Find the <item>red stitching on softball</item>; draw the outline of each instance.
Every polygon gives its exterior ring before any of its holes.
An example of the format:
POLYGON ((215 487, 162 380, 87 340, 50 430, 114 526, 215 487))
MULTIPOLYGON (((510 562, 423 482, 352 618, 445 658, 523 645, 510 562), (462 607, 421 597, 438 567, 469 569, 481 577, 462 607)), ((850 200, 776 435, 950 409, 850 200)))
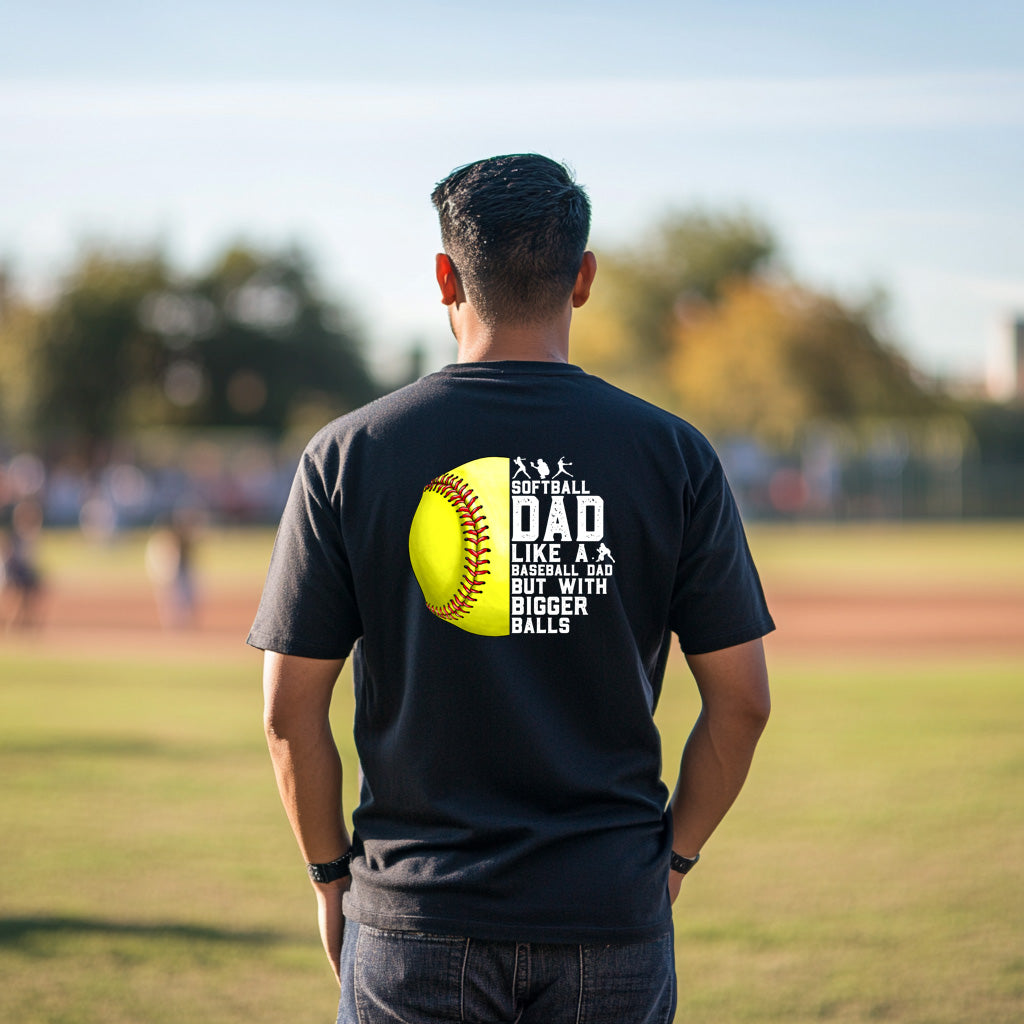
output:
POLYGON ((489 541, 489 534, 480 499, 462 477, 452 473, 446 473, 427 484, 423 491, 433 491, 449 502, 459 518, 463 535, 465 558, 462 577, 453 597, 443 605, 437 606, 427 603, 427 607, 432 613, 446 621, 453 621, 469 614, 475 601, 479 598, 484 582, 483 577, 490 574, 490 569, 483 568, 491 563, 485 556, 492 550, 484 545, 489 541))

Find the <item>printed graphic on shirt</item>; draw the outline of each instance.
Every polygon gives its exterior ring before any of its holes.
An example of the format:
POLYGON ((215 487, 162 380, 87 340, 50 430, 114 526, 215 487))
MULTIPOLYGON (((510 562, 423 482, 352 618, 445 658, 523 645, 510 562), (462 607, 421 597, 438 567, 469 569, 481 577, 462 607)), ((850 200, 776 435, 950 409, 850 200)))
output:
POLYGON ((410 559, 429 611, 444 621, 478 635, 501 636, 512 634, 567 634, 578 620, 591 614, 594 601, 607 594, 616 559, 604 540, 605 518, 604 500, 573 474, 573 462, 563 456, 555 459, 517 457, 476 459, 431 480, 425 487, 411 527, 409 541, 410 559))
POLYGON ((425 487, 410 530, 409 543, 410 559, 428 608, 436 616, 474 634, 496 636, 509 634, 509 459, 493 457, 475 460, 453 469, 430 481, 425 487))
POLYGON ((592 493, 585 479, 576 476, 574 463, 563 456, 554 461, 554 472, 546 459, 525 460, 519 457, 513 460, 516 468, 511 481, 510 632, 514 634, 568 634, 579 620, 592 614, 596 602, 608 594, 609 579, 614 573, 615 557, 605 541, 605 506, 603 496, 592 493))

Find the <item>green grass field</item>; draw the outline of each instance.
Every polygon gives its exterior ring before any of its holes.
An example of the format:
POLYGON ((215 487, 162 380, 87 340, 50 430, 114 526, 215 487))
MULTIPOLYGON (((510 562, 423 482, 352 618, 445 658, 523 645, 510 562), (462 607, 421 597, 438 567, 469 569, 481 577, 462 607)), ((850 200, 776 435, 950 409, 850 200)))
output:
MULTIPOLYGON (((1024 1019, 1024 661, 970 652, 951 660, 773 658, 774 713, 746 790, 686 883, 676 911, 681 1023, 891 1021, 903 1024, 1008 1024, 1024 1019)), ((16 1024, 131 1024, 326 1021, 332 1019, 336 990, 316 937, 312 896, 277 797, 260 727, 259 654, 242 649, 211 660, 179 649, 172 659, 113 651, 77 657, 0 638, 0 1021, 16 1024)), ((971 584, 1020 582, 1002 568, 1024 551, 1024 529, 1006 526, 997 544, 989 531, 753 531, 763 574, 807 581, 826 564, 853 587, 861 584, 866 550, 881 551, 874 574, 963 563, 971 584)), ((668 776, 698 708, 681 659, 675 659, 659 711, 668 776)), ((259 575, 266 563, 267 536, 239 536, 213 559, 211 573, 259 575)), ((47 553, 49 564, 88 574, 94 554, 63 537, 47 553)), ((352 765, 349 686, 343 679, 335 703, 336 734, 348 767, 352 765)), ((346 800, 354 799, 354 771, 348 771, 346 800)), ((137 563, 121 550, 126 578, 137 563)))
POLYGON ((798 526, 758 524, 750 530, 750 541, 763 579, 785 585, 812 586, 824 583, 852 589, 924 587, 1021 588, 1024 583, 1024 523, 1003 521, 966 524, 934 522, 901 526, 890 523, 818 524, 798 526))

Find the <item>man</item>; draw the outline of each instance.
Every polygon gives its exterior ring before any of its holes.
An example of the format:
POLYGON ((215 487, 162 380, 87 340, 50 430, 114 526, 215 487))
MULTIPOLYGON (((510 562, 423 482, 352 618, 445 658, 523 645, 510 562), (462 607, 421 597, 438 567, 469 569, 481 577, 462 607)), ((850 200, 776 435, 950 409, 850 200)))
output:
POLYGON ((740 790, 770 707, 761 637, 773 628, 728 485, 712 448, 691 426, 602 382, 567 362, 570 316, 589 296, 597 261, 586 248, 591 211, 586 194, 562 166, 535 154, 482 160, 451 173, 433 192, 445 251, 436 257, 436 277, 458 346, 458 362, 331 424, 311 440, 296 476, 250 642, 265 651, 265 725, 282 799, 314 882, 323 946, 342 987, 339 1022, 666 1022, 676 1005, 671 909, 684 876, 740 790), (686 747, 672 800, 660 781, 661 751, 653 716, 673 633, 678 636, 704 703, 686 747), (355 650, 355 737, 364 779, 350 839, 340 808, 341 767, 327 717, 332 690, 344 660, 355 650), (554 479, 535 468, 552 457, 572 461, 572 478, 554 479))

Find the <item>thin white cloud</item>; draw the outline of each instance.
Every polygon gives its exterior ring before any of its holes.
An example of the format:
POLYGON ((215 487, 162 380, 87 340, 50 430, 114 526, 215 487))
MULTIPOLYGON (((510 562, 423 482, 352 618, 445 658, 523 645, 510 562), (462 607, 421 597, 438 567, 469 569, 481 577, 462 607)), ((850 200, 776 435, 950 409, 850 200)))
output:
POLYGON ((452 119, 497 118, 503 126, 571 121, 575 126, 652 128, 806 130, 941 128, 1024 125, 1024 71, 942 74, 781 78, 592 81, 490 85, 474 88, 360 85, 337 83, 121 85, 0 81, 0 119, 10 126, 57 120, 119 121, 123 119, 309 121, 341 125, 451 124, 452 119))

